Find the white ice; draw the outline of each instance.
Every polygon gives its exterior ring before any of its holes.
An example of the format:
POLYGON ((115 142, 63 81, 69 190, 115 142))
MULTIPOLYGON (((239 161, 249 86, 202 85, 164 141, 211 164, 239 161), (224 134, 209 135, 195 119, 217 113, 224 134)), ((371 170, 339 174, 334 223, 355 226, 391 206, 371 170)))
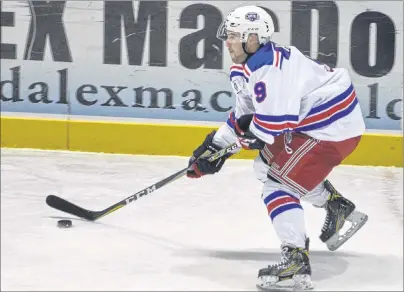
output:
MULTIPOLYGON (((51 208, 44 203, 48 194, 58 195, 86 208, 97 210, 109 206, 183 168, 187 162, 186 157, 165 157, 95 154, 32 150, 1 149, 1 290, 132 290, 240 290, 254 291, 258 269, 280 260, 279 243, 261 198, 261 186, 252 173, 252 160, 228 160, 220 173, 197 180, 182 178, 93 223, 84 221, 51 208), (59 218, 72 218, 74 228, 62 229, 55 227, 59 218)), ((324 211, 303 203, 311 244, 312 277, 317 290, 381 290, 403 290, 403 170, 399 168, 339 166, 331 173, 330 179, 341 192, 355 202, 358 209, 369 214, 369 222, 340 249, 334 252, 328 251, 318 237, 324 218, 324 211)))

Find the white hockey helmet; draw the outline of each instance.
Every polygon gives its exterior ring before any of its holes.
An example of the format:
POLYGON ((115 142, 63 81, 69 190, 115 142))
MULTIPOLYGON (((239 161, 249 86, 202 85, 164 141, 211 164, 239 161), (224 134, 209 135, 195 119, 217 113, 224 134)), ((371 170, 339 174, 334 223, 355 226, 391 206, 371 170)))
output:
POLYGON ((226 41, 228 31, 236 32, 240 33, 240 38, 243 43, 247 42, 249 34, 253 33, 258 35, 258 39, 260 44, 264 44, 268 42, 270 38, 274 31, 274 24, 272 19, 270 15, 263 9, 259 7, 255 6, 244 6, 235 9, 229 14, 219 27, 217 33, 217 38, 226 41))

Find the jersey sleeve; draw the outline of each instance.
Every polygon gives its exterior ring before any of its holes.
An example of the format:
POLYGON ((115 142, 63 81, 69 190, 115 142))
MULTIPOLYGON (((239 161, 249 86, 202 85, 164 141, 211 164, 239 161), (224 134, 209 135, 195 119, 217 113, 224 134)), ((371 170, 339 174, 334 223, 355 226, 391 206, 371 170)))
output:
POLYGON ((252 97, 255 107, 255 112, 250 127, 250 131, 256 136, 263 141, 270 144, 274 143, 274 137, 286 132, 290 131, 297 126, 299 118, 300 104, 300 100, 294 92, 286 78, 282 78, 282 69, 276 66, 276 61, 271 63, 262 65, 261 67, 250 70, 247 66, 246 71, 250 71, 248 83, 248 87, 252 97))
MULTIPOLYGON (((217 131, 213 139, 213 143, 218 146, 222 148, 224 148, 234 143, 238 143, 238 139, 235 134, 233 130, 226 124, 223 124, 217 131)), ((239 149, 233 150, 232 153, 238 153, 241 149, 240 147, 239 149)))
POLYGON ((232 129, 234 129, 234 125, 235 119, 237 119, 244 115, 255 113, 255 109, 248 90, 246 81, 244 77, 244 73, 243 66, 234 63, 230 70, 230 80, 232 88, 234 93, 235 99, 235 105, 233 111, 229 113, 229 116, 227 120, 227 125, 232 129))
MULTIPOLYGON (((214 137, 213 142, 217 145, 223 148, 233 143, 239 142, 234 130, 235 120, 240 117, 247 114, 251 114, 255 112, 254 106, 249 93, 245 79, 244 80, 243 65, 233 64, 230 70, 230 80, 233 91, 235 98, 235 103, 233 110, 229 114, 228 118, 225 124, 220 127, 214 137)), ((237 149, 234 153, 239 152, 237 149)))

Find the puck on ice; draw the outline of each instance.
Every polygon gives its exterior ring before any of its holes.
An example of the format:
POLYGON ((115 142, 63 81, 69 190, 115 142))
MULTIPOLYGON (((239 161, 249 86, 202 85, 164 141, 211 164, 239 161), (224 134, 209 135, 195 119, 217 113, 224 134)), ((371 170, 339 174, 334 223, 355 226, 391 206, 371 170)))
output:
POLYGON ((60 228, 68 228, 72 227, 72 221, 70 220, 59 220, 57 226, 60 228))

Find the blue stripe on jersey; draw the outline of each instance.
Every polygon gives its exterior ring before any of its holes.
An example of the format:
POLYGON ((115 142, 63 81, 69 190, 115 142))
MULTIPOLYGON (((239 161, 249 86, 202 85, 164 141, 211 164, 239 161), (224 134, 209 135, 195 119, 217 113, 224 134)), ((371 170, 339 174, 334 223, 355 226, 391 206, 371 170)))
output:
POLYGON ((273 135, 271 136, 275 137, 283 133, 283 131, 270 131, 262 127, 254 122, 253 123, 254 125, 257 129, 266 134, 273 135))
POLYGON ((229 116, 229 117, 226 122, 228 126, 234 130, 235 116, 234 112, 231 112, 229 116))
POLYGON ((239 76, 243 77, 245 75, 241 72, 235 71, 232 71, 230 74, 230 80, 234 77, 239 76))
POLYGON ((234 129, 234 127, 231 122, 230 119, 227 119, 227 122, 226 122, 229 127, 233 129, 234 129))
POLYGON ((257 129, 266 134, 272 135, 274 137, 278 136, 283 133, 286 132, 292 132, 288 129, 276 131, 271 131, 264 128, 253 121, 253 124, 257 129))
POLYGON ((256 113, 255 115, 259 120, 269 122, 286 122, 288 121, 293 122, 297 122, 299 118, 299 116, 297 115, 278 115, 280 116, 266 115, 258 114, 256 113))
POLYGON ((351 84, 349 88, 345 91, 339 95, 335 97, 329 101, 314 108, 310 110, 308 114, 306 115, 309 116, 315 114, 331 107, 340 102, 350 95, 353 90, 353 85, 351 84))
POLYGON ((308 131, 318 129, 329 125, 337 120, 346 116, 352 112, 358 103, 358 101, 355 97, 355 99, 351 104, 350 106, 343 110, 333 115, 329 118, 323 121, 316 123, 310 124, 306 126, 298 127, 294 130, 297 131, 308 131))

